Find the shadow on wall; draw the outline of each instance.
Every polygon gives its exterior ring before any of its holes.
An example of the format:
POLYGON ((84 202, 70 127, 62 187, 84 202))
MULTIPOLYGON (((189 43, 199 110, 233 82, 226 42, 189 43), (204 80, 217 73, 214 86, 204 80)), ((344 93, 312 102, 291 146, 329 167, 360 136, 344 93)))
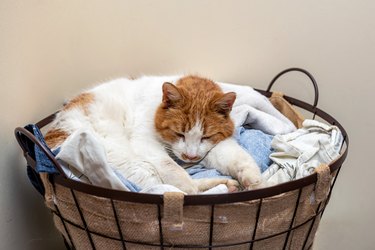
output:
POLYGON ((3 204, 7 212, 6 225, 5 225, 7 237, 13 249, 26 249, 31 250, 36 249, 40 250, 55 249, 65 249, 62 237, 57 231, 53 224, 52 215, 45 205, 43 198, 34 188, 28 179, 26 172, 26 162, 22 156, 21 150, 16 142, 8 149, 10 153, 4 155, 4 167, 8 177, 7 189, 13 191, 6 194, 6 204, 3 204), (16 207, 20 207, 23 209, 10 210, 16 207), (22 242, 18 239, 24 239, 22 242))

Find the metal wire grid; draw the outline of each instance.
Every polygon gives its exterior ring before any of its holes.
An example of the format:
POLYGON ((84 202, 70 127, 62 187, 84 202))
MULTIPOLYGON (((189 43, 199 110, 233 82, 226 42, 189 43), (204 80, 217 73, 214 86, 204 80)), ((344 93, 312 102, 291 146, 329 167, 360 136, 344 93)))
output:
POLYGON ((174 248, 178 249, 182 248, 187 249, 213 249, 245 245, 249 244, 249 249, 252 250, 255 242, 259 242, 285 234, 286 235, 284 244, 282 249, 287 249, 290 234, 295 230, 309 223, 310 225, 304 241, 302 249, 311 249, 313 242, 308 245, 307 244, 310 238, 312 230, 315 224, 315 222, 320 220, 322 216, 327 204, 338 175, 341 166, 334 177, 328 197, 325 201, 320 202, 315 212, 315 215, 303 222, 297 225, 294 225, 301 198, 302 188, 299 189, 297 198, 295 203, 293 215, 288 229, 265 237, 256 238, 257 231, 263 199, 259 199, 259 204, 257 209, 255 227, 251 239, 245 241, 227 244, 212 244, 212 240, 214 232, 214 222, 215 204, 211 205, 211 210, 209 241, 206 245, 173 245, 164 243, 163 230, 161 221, 162 217, 161 212, 161 205, 157 205, 159 228, 159 234, 160 240, 159 244, 127 240, 125 235, 122 232, 118 218, 116 208, 112 198, 110 199, 114 216, 117 226, 119 237, 111 237, 102 233, 89 230, 74 190, 70 189, 73 198, 76 206, 79 212, 80 217, 82 221, 83 227, 63 217, 60 212, 57 206, 55 206, 55 211, 51 212, 60 218, 65 230, 68 239, 64 239, 66 242, 67 249, 75 249, 74 242, 71 237, 67 228, 67 224, 81 230, 85 231, 90 242, 92 249, 96 249, 92 236, 94 235, 120 242, 122 246, 122 249, 127 249, 126 243, 129 243, 141 246, 145 246, 160 247, 160 249, 170 248, 174 248))

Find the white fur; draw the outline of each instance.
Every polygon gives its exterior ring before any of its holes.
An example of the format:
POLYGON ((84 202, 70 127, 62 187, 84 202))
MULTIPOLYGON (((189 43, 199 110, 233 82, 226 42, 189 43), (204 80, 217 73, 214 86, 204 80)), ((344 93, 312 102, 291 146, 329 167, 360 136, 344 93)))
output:
POLYGON ((186 162, 196 162, 202 159, 214 146, 209 140, 202 140, 203 134, 203 129, 200 121, 198 121, 189 131, 184 134, 185 138, 181 138, 176 142, 171 145, 171 148, 173 152, 178 158, 182 159, 186 162), (192 161, 187 160, 189 159, 183 159, 182 154, 184 154, 190 157, 196 157, 199 159, 192 161))
MULTIPOLYGON (((96 87, 86 92, 94 95, 94 101, 88 107, 88 117, 81 108, 75 108, 58 113, 52 127, 59 128, 71 133, 81 128, 90 129, 94 133, 105 148, 110 165, 115 167, 124 177, 143 188, 147 188, 157 184, 165 183, 173 185, 187 193, 197 193, 203 187, 208 189, 221 183, 228 184, 228 180, 218 179, 209 181, 205 180, 200 183, 196 180, 192 180, 189 175, 170 158, 165 150, 164 146, 154 128, 154 115, 162 99, 162 83, 167 82, 175 83, 179 79, 178 75, 169 77, 143 77, 135 80, 123 79, 117 79, 96 87)), ((223 174, 230 174, 239 179, 241 183, 248 187, 260 183, 260 172, 252 158, 241 149, 233 139, 226 140, 216 146, 205 140, 201 140, 203 133, 201 124, 197 123, 192 129, 185 134, 185 140, 182 139, 172 145, 168 145, 180 159, 182 154, 204 158, 211 149, 204 163, 207 167, 217 167, 223 174)), ((231 186, 236 186, 234 182, 230 182, 231 186)))

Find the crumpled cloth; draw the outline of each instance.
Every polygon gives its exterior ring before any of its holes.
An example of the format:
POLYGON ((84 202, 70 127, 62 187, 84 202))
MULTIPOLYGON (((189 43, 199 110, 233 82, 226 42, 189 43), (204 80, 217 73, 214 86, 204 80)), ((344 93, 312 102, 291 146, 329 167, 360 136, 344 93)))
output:
MULTIPOLYGON (((88 182, 87 181, 94 185, 112 189, 131 191, 124 183, 125 179, 121 180, 118 173, 117 175, 112 167, 108 164, 106 152, 104 147, 91 131, 80 129, 71 134, 60 147, 60 152, 56 155, 56 159, 62 161, 63 169, 65 175, 72 179, 88 182)), ((127 185, 131 187, 133 185, 127 185)))
POLYGON ((262 175, 268 186, 270 186, 304 177, 312 174, 319 165, 324 163, 327 164, 335 160, 340 155, 340 151, 343 143, 343 137, 341 132, 337 126, 331 126, 315 120, 306 119, 302 125, 303 127, 291 133, 283 135, 276 135, 273 139, 271 144, 274 150, 270 157, 273 163, 262 175))
POLYGON ((251 87, 225 83, 218 83, 224 92, 228 92, 232 91, 236 93, 236 99, 233 105, 230 115, 235 124, 236 129, 242 126, 254 129, 260 130, 269 135, 284 134, 292 132, 296 130, 296 128, 293 123, 275 108, 269 100, 269 99, 252 88, 251 87))

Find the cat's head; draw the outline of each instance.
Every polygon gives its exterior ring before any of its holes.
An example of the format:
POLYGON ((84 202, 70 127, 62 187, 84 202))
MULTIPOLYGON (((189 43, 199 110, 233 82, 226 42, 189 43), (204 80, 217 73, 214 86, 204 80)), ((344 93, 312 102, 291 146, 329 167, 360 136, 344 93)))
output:
POLYGON ((234 125, 229 115, 236 97, 235 92, 223 93, 219 86, 210 80, 194 76, 189 76, 181 79, 174 85, 170 83, 164 83, 162 89, 163 94, 162 101, 155 114, 155 127, 162 140, 170 151, 181 160, 188 163, 200 161, 217 143, 233 135, 234 125))

